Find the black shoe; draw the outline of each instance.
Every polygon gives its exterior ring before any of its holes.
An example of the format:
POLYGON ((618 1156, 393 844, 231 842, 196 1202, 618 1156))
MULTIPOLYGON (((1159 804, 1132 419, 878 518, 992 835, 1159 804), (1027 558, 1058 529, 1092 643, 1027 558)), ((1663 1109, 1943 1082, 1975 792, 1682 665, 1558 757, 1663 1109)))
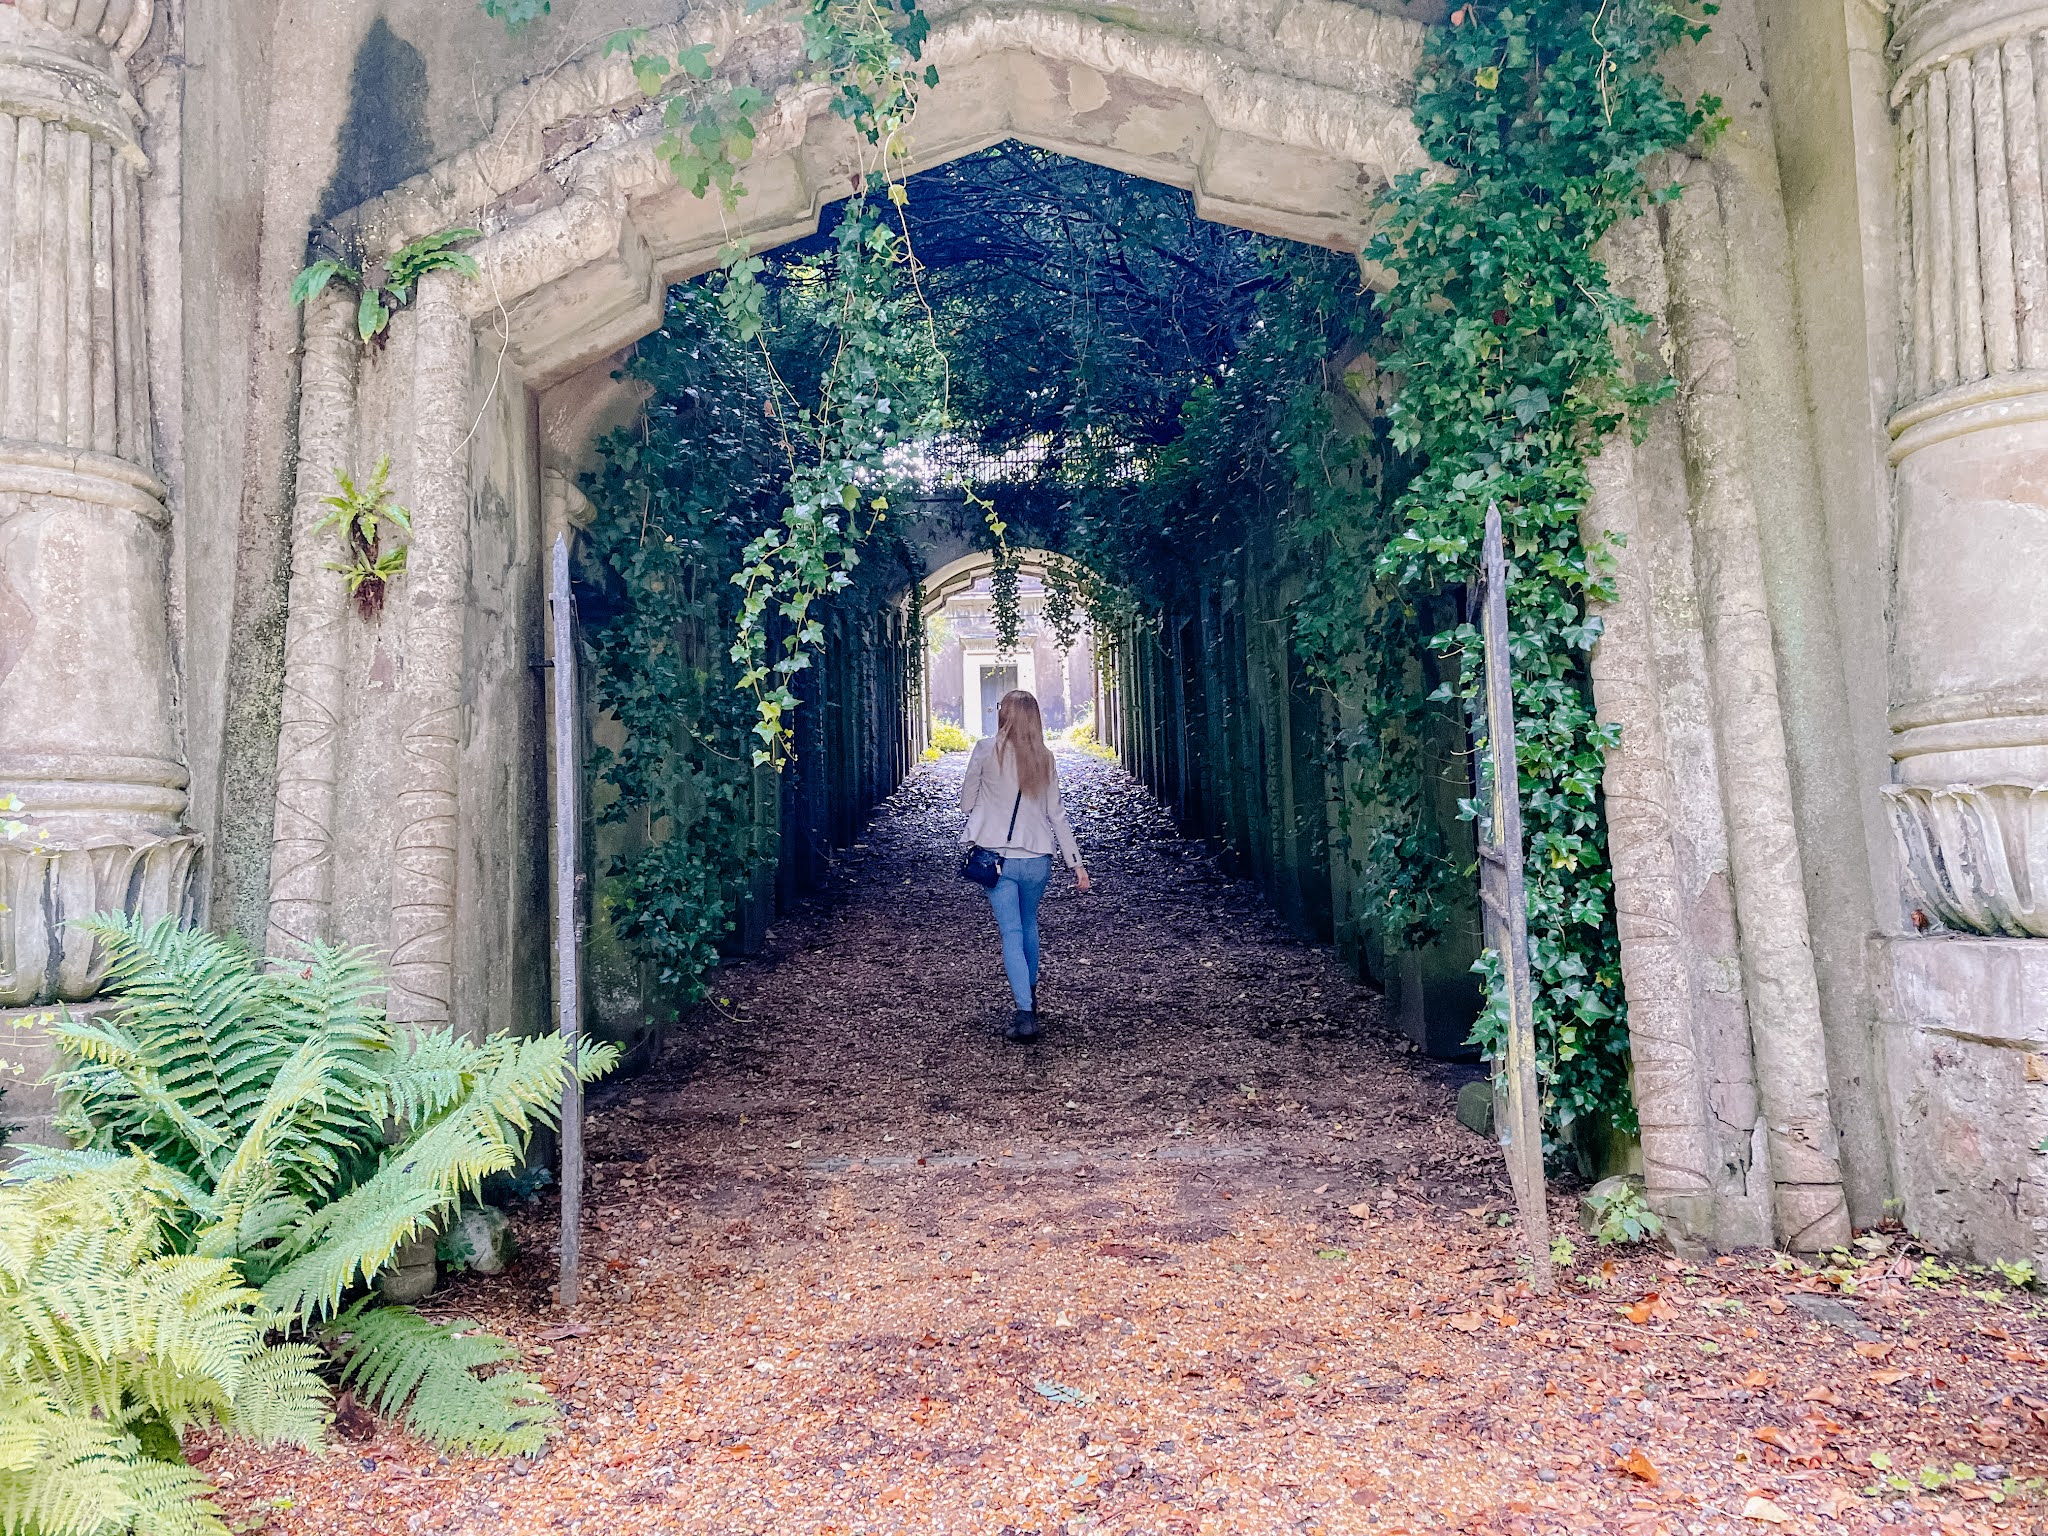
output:
POLYGON ((1018 1009, 1015 1013, 1013 1021, 1007 1033, 1010 1040, 1021 1042, 1033 1040, 1039 1036, 1040 1028, 1035 1010, 1018 1009))

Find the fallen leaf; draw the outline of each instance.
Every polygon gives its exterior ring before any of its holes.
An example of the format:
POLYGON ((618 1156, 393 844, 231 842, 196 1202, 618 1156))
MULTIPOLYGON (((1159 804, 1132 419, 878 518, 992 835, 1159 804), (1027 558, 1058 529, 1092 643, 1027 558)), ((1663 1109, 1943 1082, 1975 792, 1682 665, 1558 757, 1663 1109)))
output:
POLYGON ((1839 1397, 1832 1389, 1825 1386, 1817 1386, 1807 1391, 1804 1396, 1804 1401, 1837 1406, 1841 1401, 1839 1397))
POLYGON ((1871 1372, 1870 1380, 1877 1385, 1885 1387, 1891 1386, 1908 1377, 1910 1373, 1904 1370, 1889 1369, 1871 1372))
POLYGON ((1839 1485, 1833 1485, 1827 1491, 1827 1506, 1830 1516, 1838 1520, 1847 1512, 1858 1507, 1861 1502, 1858 1496, 1852 1491, 1839 1485))
POLYGON ((1369 1204, 1364 1201, 1350 1206, 1347 1212, 1353 1217, 1360 1220, 1365 1220, 1369 1218, 1371 1213, 1369 1204))
POLYGON ((1480 1329, 1485 1320, 1480 1312, 1475 1311, 1447 1316, 1444 1321, 1448 1327, 1464 1333, 1472 1333, 1480 1329))
POLYGON ((1857 1341, 1852 1346, 1855 1352, 1864 1358, 1874 1361, 1882 1361, 1891 1354, 1895 1346, 1892 1342, 1857 1341))
POLYGON ((1674 1309, 1656 1292, 1652 1292, 1622 1310, 1632 1324, 1641 1325, 1668 1318, 1674 1309))
POLYGON ((1658 1485, 1661 1481, 1661 1473, 1640 1448, 1635 1448, 1615 1463, 1615 1469, 1628 1474, 1652 1486, 1658 1485))
POLYGON ((1780 1525, 1790 1525, 1793 1517, 1769 1499, 1753 1494, 1747 1500, 1741 1512, 1744 1519, 1780 1525))

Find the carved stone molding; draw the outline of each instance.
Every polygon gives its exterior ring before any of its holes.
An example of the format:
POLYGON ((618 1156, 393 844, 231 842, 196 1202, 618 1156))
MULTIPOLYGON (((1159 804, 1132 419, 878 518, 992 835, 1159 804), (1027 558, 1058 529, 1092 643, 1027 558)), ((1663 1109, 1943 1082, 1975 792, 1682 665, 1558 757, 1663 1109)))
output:
POLYGON ((1990 936, 2048 938, 2048 786, 2008 783, 1940 787, 1896 786, 1887 791, 1893 826, 1913 894, 1923 911, 1951 929, 1990 936))
POLYGON ((0 1008, 56 1001, 81 1001, 94 996, 104 976, 105 961, 94 944, 84 941, 70 925, 77 919, 112 909, 147 916, 194 917, 200 839, 193 834, 163 838, 118 840, 71 847, 0 845, 0 901, 9 910, 0 927, 0 1008))

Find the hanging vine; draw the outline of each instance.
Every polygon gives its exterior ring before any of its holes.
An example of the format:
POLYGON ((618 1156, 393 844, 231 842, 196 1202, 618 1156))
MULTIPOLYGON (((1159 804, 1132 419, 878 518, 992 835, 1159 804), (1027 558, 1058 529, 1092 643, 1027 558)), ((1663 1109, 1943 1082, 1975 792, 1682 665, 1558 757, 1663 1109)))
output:
MULTIPOLYGON (((1671 390, 1629 384, 1612 338, 1649 322, 1611 288, 1594 248, 1615 224, 1667 194, 1645 180, 1650 158, 1715 132, 1719 103, 1681 101, 1662 79, 1657 62, 1669 47, 1703 37, 1712 11, 1647 0, 1551 0, 1541 5, 1463 4, 1429 40, 1415 112, 1425 148, 1450 174, 1404 176, 1382 200, 1383 226, 1365 254, 1398 275, 1378 302, 1380 366, 1401 380, 1390 411, 1389 444, 1417 467, 1390 506, 1396 532, 1378 551, 1374 573, 1427 614, 1430 597, 1458 589, 1473 568, 1487 504, 1499 503, 1508 535, 1514 681, 1537 1023, 1548 1119, 1559 1127, 1597 1110, 1632 1123, 1619 962, 1600 778, 1613 733, 1595 719, 1585 661, 1599 631, 1587 605, 1602 596, 1605 552, 1582 545, 1578 519, 1588 493, 1586 465, 1602 440, 1671 390)), ((1454 667, 1439 696, 1475 704, 1480 655, 1474 629, 1449 622, 1429 642, 1454 667)), ((1393 831, 1402 861, 1423 864, 1431 857, 1412 821, 1393 831)), ((1481 1044, 1498 1045, 1499 999, 1481 1025, 1481 1044)))
POLYGON ((1047 561, 1044 579, 1045 595, 1043 610, 1044 617, 1061 651, 1071 651, 1078 641, 1081 631, 1085 598, 1082 573, 1068 560, 1056 557, 1047 561))
MULTIPOLYGON (((930 24, 916 0, 804 0, 796 12, 804 44, 799 83, 827 86, 833 114, 853 125, 861 159, 822 278, 830 344, 814 396, 799 398, 761 346, 778 388, 767 409, 782 436, 789 477, 783 514, 751 542, 735 580, 742 590, 731 651, 741 689, 755 701, 753 760, 781 768, 791 757, 796 678, 810 667, 825 641, 816 606, 849 584, 864 541, 887 518, 887 455, 907 439, 935 434, 944 419, 945 367, 928 308, 917 291, 901 169, 920 88, 937 84, 936 68, 920 61, 930 24)), ((722 80, 709 43, 655 49, 648 28, 629 28, 610 37, 605 52, 627 54, 641 92, 662 103, 664 131, 656 150, 680 185, 701 198, 715 189, 728 210, 745 194, 743 167, 751 156, 766 95, 746 82, 722 80)), ((715 295, 730 335, 761 344, 768 310, 761 278, 766 264, 740 243, 724 250, 715 295)), ((530 0, 483 0, 485 9, 516 27, 547 11, 530 0)))
POLYGON ((675 289, 664 326, 639 347, 626 372, 650 390, 642 421, 599 441, 599 466, 584 482, 598 513, 579 547, 579 608, 584 617, 595 705, 618 724, 620 743, 595 752, 593 802, 599 824, 620 827, 624 850, 601 867, 599 892, 616 931, 666 995, 679 1004, 695 1001, 732 921, 733 903, 753 864, 752 711, 727 657, 743 551, 776 517, 785 465, 765 408, 773 390, 757 354, 728 336, 713 302, 700 288, 675 289))

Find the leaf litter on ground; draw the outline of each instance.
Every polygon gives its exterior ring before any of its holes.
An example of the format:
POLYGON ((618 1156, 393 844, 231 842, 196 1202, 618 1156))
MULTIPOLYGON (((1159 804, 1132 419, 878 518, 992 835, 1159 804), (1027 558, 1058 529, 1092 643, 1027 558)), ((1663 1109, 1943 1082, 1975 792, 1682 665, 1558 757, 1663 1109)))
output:
MULTIPOLYGON (((986 903, 951 874, 957 758, 913 777, 840 861, 829 890, 777 921, 764 954, 734 962, 653 1071, 593 1098, 585 1250, 590 1295, 574 1320, 552 1306, 553 1200, 518 1215, 523 1256, 501 1277, 458 1276, 435 1301, 511 1339, 561 1402, 564 1423, 543 1451, 511 1462, 439 1456, 380 1420, 325 1458, 193 1438, 234 1521, 278 1536, 658 1532, 816 1536, 1114 1532, 1168 1536, 1415 1532, 2036 1532, 2048 1527, 2039 1481, 2048 1469, 2048 1329, 2039 1300, 1944 1268, 1898 1235, 1823 1264, 1752 1253, 1696 1264, 1634 1249, 1565 1267, 1558 1296, 1527 1295, 1497 1148, 1456 1124, 1455 1091, 1478 1070, 1414 1056, 1379 996, 1283 927, 1251 887, 1228 877, 1113 765, 1062 756, 1097 892, 1057 888, 1045 905, 1044 1040, 1022 1048, 997 1036, 1007 1006, 986 903), (1840 1298, 1885 1349, 1876 1359, 1846 1332, 1785 1303, 1815 1289, 1840 1298)), ((1571 1191, 1556 1190, 1552 1224, 1569 1231, 1571 1191)))

